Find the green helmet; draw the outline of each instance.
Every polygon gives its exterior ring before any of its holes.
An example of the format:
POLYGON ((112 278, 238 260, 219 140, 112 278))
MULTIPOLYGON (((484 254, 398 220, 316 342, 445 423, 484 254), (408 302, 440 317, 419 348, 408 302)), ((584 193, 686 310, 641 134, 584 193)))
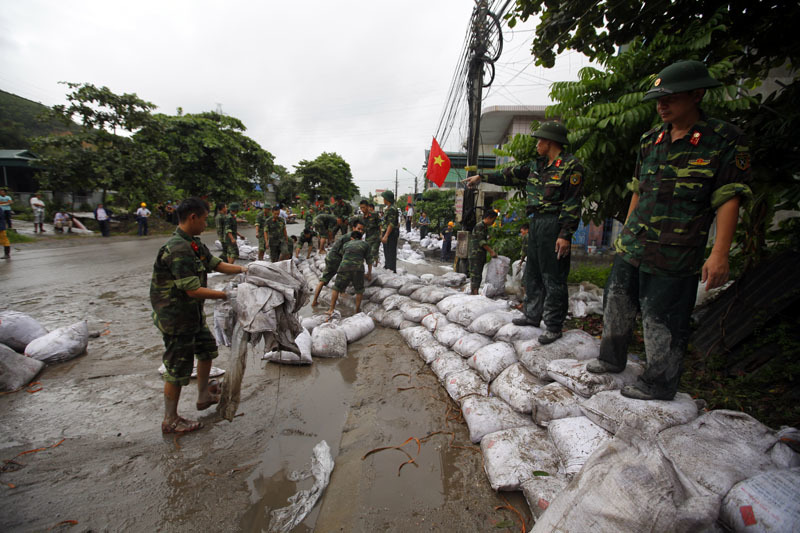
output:
POLYGON ((240 205, 237 203, 235 202, 233 202, 228 205, 229 210, 233 211, 237 211, 240 209, 240 205))
POLYGON ((672 94, 690 91, 696 89, 703 89, 721 86, 720 82, 711 77, 703 63, 695 60, 687 60, 674 63, 663 69, 657 76, 651 89, 646 93, 642 100, 648 100, 672 94))
POLYGON ((381 192, 381 196, 385 199, 393 203, 394 201, 394 195, 392 191, 388 190, 381 192))
POLYGON ((568 141, 567 137, 568 131, 564 125, 558 122, 552 121, 541 124, 540 126, 532 135, 533 137, 543 139, 554 141, 562 145, 567 145, 568 141))

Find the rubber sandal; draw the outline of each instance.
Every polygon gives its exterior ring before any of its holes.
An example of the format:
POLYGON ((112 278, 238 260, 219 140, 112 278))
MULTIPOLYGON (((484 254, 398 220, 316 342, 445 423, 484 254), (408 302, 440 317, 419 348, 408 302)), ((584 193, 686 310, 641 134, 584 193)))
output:
POLYGON ((203 428, 202 422, 196 421, 192 421, 179 417, 178 419, 171 423, 162 422, 162 434, 178 434, 189 433, 203 428))

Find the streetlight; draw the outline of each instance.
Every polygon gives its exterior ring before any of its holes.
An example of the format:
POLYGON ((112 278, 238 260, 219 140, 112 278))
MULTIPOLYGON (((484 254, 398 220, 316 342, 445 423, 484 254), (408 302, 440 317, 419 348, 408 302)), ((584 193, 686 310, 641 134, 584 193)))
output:
POLYGON ((401 168, 413 176, 414 176, 414 194, 416 199, 417 191, 418 191, 417 184, 417 179, 418 179, 417 175, 411 172, 411 171, 404 167, 401 168))

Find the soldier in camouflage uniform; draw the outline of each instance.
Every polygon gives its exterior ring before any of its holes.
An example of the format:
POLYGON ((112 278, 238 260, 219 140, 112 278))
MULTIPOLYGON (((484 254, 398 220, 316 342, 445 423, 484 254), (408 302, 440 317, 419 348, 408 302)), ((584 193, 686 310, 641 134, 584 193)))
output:
POLYGON ((313 223, 314 227, 319 235, 319 253, 325 253, 325 247, 329 242, 333 242, 334 233, 337 226, 337 221, 336 217, 328 213, 322 212, 315 217, 313 223))
POLYGON ((492 258, 497 257, 497 253, 493 250, 489 244, 489 239, 488 228, 493 224, 497 217, 497 212, 493 210, 488 210, 481 221, 476 224, 471 232, 468 245, 470 277, 471 281, 471 291, 473 295, 477 295, 482 281, 482 273, 486 260, 486 253, 489 252, 492 258))
POLYGON ((276 262, 288 258, 289 254, 288 239, 285 223, 280 216, 280 206, 277 204, 272 207, 272 217, 266 221, 265 231, 271 262, 276 262))
POLYGON ((399 214, 397 209, 394 204, 395 200, 393 192, 388 189, 381 194, 387 207, 384 214, 384 220, 383 233, 381 241, 383 243, 384 253, 385 268, 396 273, 397 247, 399 235, 399 214))
POLYGON ((342 258, 338 270, 331 298, 331 305, 327 315, 332 315, 340 292, 344 292, 352 282, 356 296, 355 312, 359 313, 363 296, 365 275, 363 266, 365 262, 369 268, 366 277, 367 281, 371 279, 372 266, 371 257, 371 247, 366 241, 362 240, 364 226, 362 222, 358 221, 354 225, 355 229, 350 234, 350 240, 346 241, 342 249, 342 258))
POLYGON ((348 223, 349 219, 352 214, 352 208, 350 204, 344 202, 342 195, 336 195, 335 198, 336 202, 333 204, 332 209, 333 214, 337 219, 337 226, 334 232, 334 237, 338 231, 343 235, 347 233, 349 227, 348 223))
POLYGON ((520 228, 520 260, 523 261, 527 258, 527 253, 529 230, 529 226, 525 225, 520 228))
POLYGON ((664 123, 642 135, 631 188, 633 195, 624 227, 615 244, 617 255, 605 288, 604 309, 604 328, 599 359, 588 362, 587 370, 597 373, 620 372, 626 367, 628 344, 637 313, 641 310, 647 359, 646 369, 635 385, 623 387, 623 396, 645 400, 672 400, 677 391, 689 335, 689 324, 701 273, 707 290, 724 284, 728 278, 728 255, 738 219, 740 201, 750 198, 750 153, 741 131, 732 125, 706 116, 699 106, 706 89, 722 85, 709 75, 704 65, 697 61, 680 61, 662 70, 643 99, 658 99, 656 109, 664 123), (717 235, 710 257, 704 261, 708 231, 716 213, 717 235))
POLYGON ((227 204, 223 203, 219 203, 217 206, 217 214, 214 219, 215 227, 220 245, 222 249, 222 257, 223 261, 227 260, 226 251, 226 247, 225 228, 227 216, 227 204))
MULTIPOLYGON (((580 219, 581 197, 584 169, 581 163, 574 155, 564 152, 563 147, 568 144, 567 130, 562 124, 555 122, 546 122, 532 135, 538 139, 537 152, 540 157, 533 163, 505 169, 501 172, 487 176, 490 183, 523 188, 526 192, 528 203, 526 213, 530 220, 526 269, 524 274, 525 290, 524 318, 514 320, 514 324, 539 326, 540 320, 544 320, 547 330, 539 339, 540 343, 547 344, 559 339, 568 308, 567 278, 569 273, 571 239, 579 224, 580 219)), ((475 176, 468 179, 469 184, 477 184, 482 176, 475 176)))
POLYGON ((310 205, 306 210, 305 215, 305 224, 304 229, 313 229, 313 222, 315 214, 313 209, 310 205))
POLYGON ((362 200, 360 204, 361 215, 358 219, 364 224, 365 232, 365 240, 370 246, 371 255, 373 262, 378 260, 379 249, 381 234, 380 222, 378 217, 370 207, 370 203, 366 200, 362 200))
POLYGON ((225 220, 225 239, 226 253, 229 263, 233 264, 238 257, 239 253, 237 241, 237 237, 243 238, 241 234, 238 233, 238 224, 236 216, 239 210, 239 203, 231 203, 229 207, 229 213, 225 220))
POLYGON ((179 417, 177 409, 182 387, 189 384, 195 356, 197 360, 198 410, 204 410, 217 403, 218 399, 209 385, 209 376, 212 360, 218 355, 216 341, 207 327, 203 307, 205 299, 227 299, 225 292, 207 289, 207 275, 211 270, 227 274, 233 274, 246 271, 246 267, 224 263, 221 259, 214 257, 198 237, 205 229, 209 208, 206 202, 197 198, 190 198, 181 202, 177 209, 180 224, 172 236, 159 250, 153 268, 150 291, 154 323, 162 334, 166 350, 162 359, 166 370, 163 375, 165 404, 165 414, 162 426, 162 433, 182 433, 194 431, 202 427, 201 423, 179 417))
POLYGON ((296 252, 295 257, 299 257, 301 251, 305 243, 308 245, 307 254, 306 259, 310 258, 310 256, 313 250, 313 239, 318 235, 311 228, 307 228, 303 230, 298 243, 296 247, 296 252))
MULTIPOLYGON (((325 261, 326 265, 323 274, 315 290, 314 297, 312 301, 312 306, 318 305, 318 297, 322 287, 328 284, 337 273, 343 254, 343 248, 346 243, 350 241, 351 237, 350 232, 337 239, 335 243, 331 246, 326 255, 325 261)), ((364 226, 360 226, 362 231, 364 226)))
POLYGON ((271 214, 271 208, 269 204, 265 204, 262 210, 257 215, 255 223, 258 243, 258 260, 263 260, 266 249, 266 223, 271 214))

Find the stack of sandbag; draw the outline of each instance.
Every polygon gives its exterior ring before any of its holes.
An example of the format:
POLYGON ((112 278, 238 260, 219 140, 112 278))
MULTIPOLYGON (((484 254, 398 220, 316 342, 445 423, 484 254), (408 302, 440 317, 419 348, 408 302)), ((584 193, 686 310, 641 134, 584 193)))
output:
POLYGON ((46 364, 33 358, 23 356, 4 344, 0 344, 0 392, 7 392, 17 390, 31 382, 46 364))
POLYGON ((490 298, 500 296, 505 294, 506 280, 510 265, 510 258, 503 256, 498 256, 493 258, 485 265, 482 278, 483 284, 480 290, 480 294, 490 298))
POLYGON ((580 284, 578 291, 569 296, 568 305, 569 314, 575 317, 584 317, 591 314, 603 315, 603 293, 601 289, 589 283, 584 282, 580 284))
POLYGON ((30 342, 25 348, 25 355, 48 364, 52 364, 69 360, 85 352, 88 345, 89 334, 86 320, 71 325, 59 328, 30 342))
POLYGON ((0 312, 0 344, 3 344, 20 353, 23 353, 27 345, 34 340, 47 334, 47 330, 35 319, 27 314, 11 310, 0 312))

